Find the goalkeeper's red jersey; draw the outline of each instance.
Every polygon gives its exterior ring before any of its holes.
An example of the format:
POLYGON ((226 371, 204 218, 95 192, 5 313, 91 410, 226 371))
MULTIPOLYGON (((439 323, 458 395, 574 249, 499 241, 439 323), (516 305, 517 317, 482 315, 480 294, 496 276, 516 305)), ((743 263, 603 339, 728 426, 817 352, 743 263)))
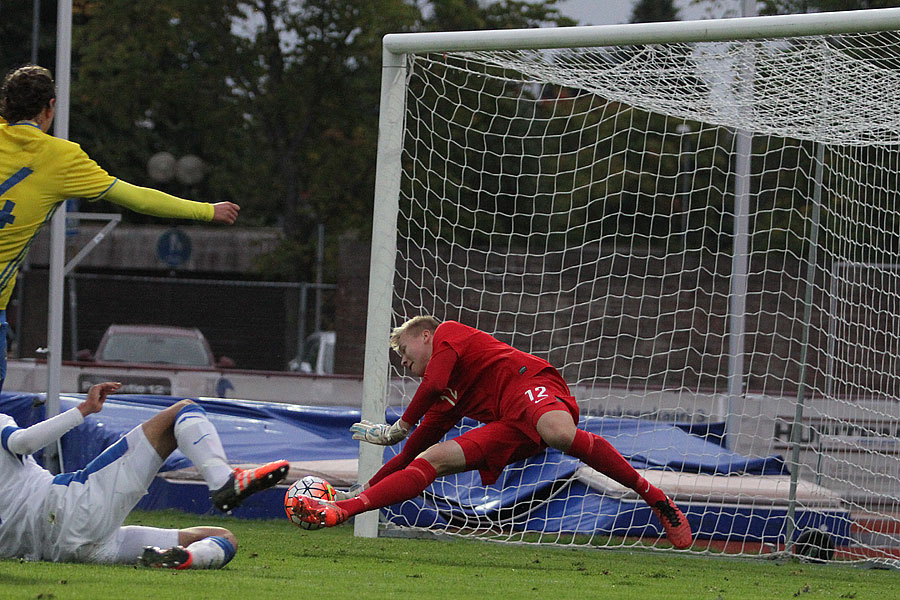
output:
POLYGON ((429 420, 436 418, 447 423, 455 423, 462 417, 469 417, 485 423, 500 420, 499 407, 504 395, 520 393, 529 386, 531 378, 541 373, 561 378, 557 371, 545 360, 518 350, 486 333, 454 321, 446 321, 438 326, 434 334, 432 355, 416 393, 402 418, 406 422, 414 426, 428 411, 429 420))

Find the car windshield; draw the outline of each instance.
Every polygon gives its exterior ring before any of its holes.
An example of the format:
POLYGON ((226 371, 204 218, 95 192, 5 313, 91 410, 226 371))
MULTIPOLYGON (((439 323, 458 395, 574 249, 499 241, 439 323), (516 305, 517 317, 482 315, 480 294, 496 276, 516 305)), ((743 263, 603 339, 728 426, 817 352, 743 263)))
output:
POLYGON ((152 334, 120 334, 109 337, 98 359, 102 361, 169 364, 188 366, 211 366, 211 360, 203 343, 197 339, 186 337, 169 337, 152 334))

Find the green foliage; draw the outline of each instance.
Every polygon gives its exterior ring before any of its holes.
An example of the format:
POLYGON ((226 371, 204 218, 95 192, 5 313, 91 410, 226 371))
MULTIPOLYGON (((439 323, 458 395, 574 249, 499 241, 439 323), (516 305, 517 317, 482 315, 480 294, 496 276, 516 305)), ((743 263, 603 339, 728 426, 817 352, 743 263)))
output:
POLYGON ((886 8, 900 6, 899 0, 761 0, 760 14, 796 14, 812 12, 826 12, 886 8))
MULTIPOLYGON (((758 15, 793 14, 886 8, 900 6, 900 0, 757 0, 758 15)), ((722 17, 738 17, 743 16, 740 9, 740 4, 729 0, 690 0, 690 5, 706 7, 712 9, 709 14, 716 14, 722 17)))
POLYGON ((430 17, 423 22, 425 29, 431 31, 455 31, 489 29, 528 28, 550 25, 561 26, 571 26, 577 24, 573 20, 562 15, 557 6, 561 0, 545 0, 536 2, 527 0, 496 0, 488 2, 480 2, 476 0, 429 0, 424 3, 426 13, 431 12, 430 17))
MULTIPOLYGON (((463 1, 357 0, 165 0, 140 4, 129 0, 83 0, 74 4, 70 136, 109 172, 135 184, 156 187, 179 196, 208 201, 232 200, 242 205, 241 224, 280 225, 286 237, 285 245, 267 261, 266 272, 286 279, 310 279, 310 260, 293 260, 306 254, 318 224, 324 223, 330 246, 344 233, 365 237, 370 233, 382 57, 381 40, 385 33, 448 28, 454 23, 465 28, 529 27, 545 24, 573 24, 555 8, 559 0, 470 2, 463 1), (159 151, 201 156, 208 169, 198 185, 152 182, 146 171, 147 160, 159 151)), ((7 69, 30 60, 31 5, 9 7, 5 3, 0 28, 0 60, 7 69)), ((41 62, 54 64, 55 6, 45 1, 42 5, 41 62)), ((126 221, 143 222, 149 218, 126 213, 126 221)), ((82 210, 111 210, 101 202, 82 210)))
MULTIPOLYGON (((72 124, 70 134, 103 166, 116 176, 139 185, 156 187, 180 196, 211 201, 232 200, 240 203, 250 193, 242 153, 235 152, 235 147, 247 147, 251 140, 240 123, 241 108, 226 82, 230 66, 237 61, 234 47, 228 43, 231 15, 228 5, 215 0, 169 0, 165 2, 135 4, 126 0, 108 0, 91 5, 75 15, 73 30, 72 124), (160 183, 150 180, 146 170, 147 159, 158 151, 167 151, 178 157, 190 154, 199 155, 209 167, 204 181, 194 188, 176 182, 160 183)), ((129 215, 130 220, 142 220, 141 216, 129 215)), ((252 221, 253 206, 247 216, 252 221)))
MULTIPOLYGON (((241 225, 280 225, 285 242, 258 266, 265 277, 308 281, 313 274, 317 226, 324 223, 328 242, 326 280, 333 280, 337 240, 342 235, 370 236, 381 75, 381 39, 386 32, 570 25, 559 11, 560 0, 432 0, 416 2, 409 0, 161 0, 144 4, 127 0, 83 0, 75 3, 74 20, 71 136, 114 176, 206 202, 232 200, 242 205, 241 225), (158 151, 201 156, 207 165, 206 177, 197 185, 152 182, 146 172, 147 159, 158 151)), ((642 246, 670 244, 685 206, 691 208, 688 247, 716 249, 730 244, 733 182, 731 132, 707 126, 690 139, 691 193, 682 190, 681 138, 672 133, 684 121, 635 109, 620 112, 617 103, 559 87, 503 84, 492 66, 478 73, 497 106, 479 111, 474 90, 457 91, 469 109, 436 94, 446 76, 455 84, 471 74, 440 69, 438 56, 421 81, 413 81, 411 107, 430 123, 434 140, 450 140, 440 154, 420 140, 410 141, 420 161, 405 167, 420 170, 403 191, 415 218, 404 227, 422 230, 422 236, 484 246, 493 235, 517 231, 523 219, 532 219, 534 235, 512 238, 511 246, 561 247, 564 235, 587 233, 615 243, 636 236, 642 246), (445 162, 445 180, 438 184, 435 172, 445 162), (627 127, 636 127, 637 133, 622 135, 627 127), (538 158, 555 151, 560 158, 538 158)), ((792 181, 810 179, 809 166, 797 161, 813 151, 789 141, 755 139, 754 182, 763 184, 759 204, 772 210, 756 219, 754 247, 803 250, 806 225, 797 217, 778 230, 773 225, 809 212, 809 194, 790 194, 792 181)), ((30 59, 31 9, 6 3, 0 23, 0 61, 8 68, 30 59)), ((900 5, 896 2, 773 1, 767 3, 770 11, 842 9, 900 5)), ((41 61, 52 65, 56 10, 46 1, 41 6, 41 61)), ((636 3, 633 20, 660 20, 677 16, 672 1, 636 3)), ((656 60, 644 47, 626 47, 605 53, 609 61, 656 60)), ((662 79, 654 84, 673 93, 703 85, 699 81, 662 79)), ((888 50, 864 59, 894 69, 898 59, 888 50)), ((657 58, 678 63, 694 60, 687 50, 657 58)), ((126 220, 141 222, 150 220, 128 212, 126 220)), ((82 209, 108 211, 103 202, 82 209)))
POLYGON ((135 512, 129 523, 180 528, 196 525, 215 525, 230 528, 240 541, 236 557, 225 569, 213 571, 174 571, 98 565, 39 563, 0 560, 0 597, 66 600, 225 598, 421 598, 450 599, 595 598, 599 599, 644 598, 696 599, 737 598, 746 600, 801 597, 807 600, 850 598, 862 600, 888 597, 900 582, 897 571, 872 571, 845 566, 704 557, 630 549, 618 551, 488 543, 454 538, 448 541, 412 539, 353 538, 351 526, 304 532, 284 520, 254 521, 166 512, 135 512))
MULTIPOLYGON (((692 247, 716 249, 727 240, 731 225, 723 216, 731 210, 727 178, 731 149, 725 146, 732 137, 725 131, 708 128, 686 139, 678 132, 685 120, 641 110, 579 90, 517 81, 519 75, 456 55, 417 57, 408 107, 412 131, 406 163, 403 232, 425 246, 430 239, 486 248, 539 252, 560 250, 569 242, 627 243, 646 250, 682 241, 682 215, 687 205, 709 227, 696 227, 688 241, 692 247), (683 178, 691 170, 690 192, 683 178), (691 165, 682 161, 689 153, 691 165)), ((554 55, 557 64, 599 61, 622 66, 644 52, 640 46, 614 50, 554 55)), ((674 78, 658 83, 660 89, 676 90, 683 86, 704 91, 702 81, 674 78)), ((657 59, 686 62, 692 57, 686 52, 657 59)), ((691 130, 699 132, 699 124, 691 123, 691 130)))
MULTIPOLYGON (((4 2, 0 8, 0 68, 4 74, 9 70, 33 61, 34 42, 33 35, 34 26, 33 15, 33 2, 22 2, 16 4, 4 2)), ((39 5, 37 63, 52 66, 55 57, 56 3, 45 1, 39 5)))
POLYGON ((678 20, 678 10, 675 6, 673 0, 637 0, 634 5, 630 22, 635 23, 665 22, 678 20))

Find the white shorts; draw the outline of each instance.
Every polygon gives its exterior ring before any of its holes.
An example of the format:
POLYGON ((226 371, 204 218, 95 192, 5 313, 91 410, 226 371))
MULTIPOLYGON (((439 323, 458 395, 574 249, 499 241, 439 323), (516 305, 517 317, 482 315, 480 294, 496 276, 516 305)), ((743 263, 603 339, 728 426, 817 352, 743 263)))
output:
MULTIPOLYGON (((56 476, 41 509, 45 519, 42 559, 63 562, 119 562, 119 548, 125 541, 119 531, 125 519, 144 494, 164 462, 146 437, 141 426, 137 426, 93 460, 83 470, 56 476)), ((169 546, 173 530, 156 530, 164 533, 159 542, 146 544, 169 546)))

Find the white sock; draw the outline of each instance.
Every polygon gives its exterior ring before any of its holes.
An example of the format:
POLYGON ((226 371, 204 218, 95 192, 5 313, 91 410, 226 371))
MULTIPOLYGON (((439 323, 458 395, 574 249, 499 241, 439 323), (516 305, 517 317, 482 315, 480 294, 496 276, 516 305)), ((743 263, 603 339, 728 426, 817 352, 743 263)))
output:
POLYGON ((174 433, 180 450, 198 469, 206 482, 210 490, 217 490, 227 483, 232 470, 228 462, 218 434, 211 422, 207 419, 205 410, 197 404, 189 404, 178 413, 174 426, 174 433))
POLYGON ((234 547, 226 538, 219 536, 212 536, 188 545, 186 549, 192 557, 189 569, 213 569, 220 568, 227 564, 233 557, 236 551, 234 547))

